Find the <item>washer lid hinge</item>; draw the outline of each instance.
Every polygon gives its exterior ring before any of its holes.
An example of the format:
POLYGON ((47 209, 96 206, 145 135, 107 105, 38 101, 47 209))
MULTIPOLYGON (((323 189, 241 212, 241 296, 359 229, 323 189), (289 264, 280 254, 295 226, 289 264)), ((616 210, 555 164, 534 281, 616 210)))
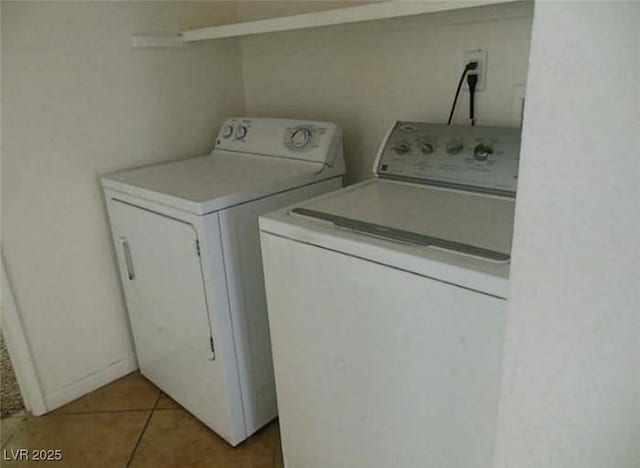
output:
POLYGON ((196 252, 199 258, 201 255, 201 253, 199 241, 197 238, 195 241, 196 252))

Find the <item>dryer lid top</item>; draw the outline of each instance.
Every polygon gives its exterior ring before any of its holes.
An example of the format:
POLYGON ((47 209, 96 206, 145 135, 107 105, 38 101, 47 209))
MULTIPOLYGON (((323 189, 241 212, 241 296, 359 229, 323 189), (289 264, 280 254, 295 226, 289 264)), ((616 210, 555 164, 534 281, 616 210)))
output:
POLYGON ((212 155, 193 158, 110 174, 101 179, 104 187, 197 214, 205 214, 237 204, 324 179, 340 175, 341 171, 325 168, 321 165, 301 161, 219 151, 215 151, 212 155))

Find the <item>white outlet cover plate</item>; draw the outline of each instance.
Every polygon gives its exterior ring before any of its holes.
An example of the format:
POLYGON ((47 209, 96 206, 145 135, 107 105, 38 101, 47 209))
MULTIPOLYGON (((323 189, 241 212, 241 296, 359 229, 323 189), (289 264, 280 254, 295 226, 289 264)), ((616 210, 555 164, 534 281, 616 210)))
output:
MULTIPOLYGON (((486 50, 481 49, 467 50, 463 54, 463 60, 462 67, 465 67, 470 61, 476 61, 480 64, 477 69, 466 73, 470 74, 477 73, 479 77, 476 87, 476 91, 484 90, 487 76, 487 61, 488 55, 486 50)), ((468 92, 468 87, 465 79, 463 89, 468 92)))

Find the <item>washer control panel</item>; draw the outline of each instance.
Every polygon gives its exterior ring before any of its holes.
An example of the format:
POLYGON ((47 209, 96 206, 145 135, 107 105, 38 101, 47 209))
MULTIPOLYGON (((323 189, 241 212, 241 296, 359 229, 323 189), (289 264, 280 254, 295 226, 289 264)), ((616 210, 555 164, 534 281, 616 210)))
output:
POLYGON ((377 158, 374 171, 378 177, 403 180, 414 182, 509 196, 516 196, 520 141, 520 129, 501 127, 460 126, 409 122, 396 122, 382 146, 377 158))
POLYGON ((229 118, 222 126, 217 136, 215 150, 223 150, 296 159, 313 162, 318 162, 329 165, 333 163, 337 149, 341 147, 342 135, 340 128, 333 123, 299 120, 268 118, 229 118))

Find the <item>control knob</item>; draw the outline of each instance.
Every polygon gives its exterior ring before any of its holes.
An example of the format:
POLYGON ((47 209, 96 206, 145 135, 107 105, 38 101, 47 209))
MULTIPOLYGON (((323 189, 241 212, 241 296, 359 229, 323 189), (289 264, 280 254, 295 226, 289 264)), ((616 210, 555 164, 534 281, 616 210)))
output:
POLYGON ((446 150, 447 154, 452 155, 458 154, 459 152, 463 150, 464 146, 461 140, 452 140, 446 144, 446 150))
POLYGON ((233 126, 231 125, 225 125, 223 128, 222 134, 223 138, 228 138, 232 136, 233 132, 233 126))
POLYGON ((422 153, 425 154, 430 154, 434 152, 434 148, 433 144, 430 143, 425 141, 425 142, 420 143, 420 148, 422 153))
POLYGON ((248 131, 247 127, 243 125, 241 125, 237 127, 235 133, 235 138, 238 140, 242 139, 247 135, 247 131, 248 131))
POLYGON ((479 161, 486 161, 489 155, 493 153, 493 148, 485 143, 481 143, 476 145, 474 149, 474 158, 479 161))
POLYGON ((402 142, 394 146, 396 153, 401 154, 405 154, 409 152, 411 148, 409 144, 405 142, 402 142))
POLYGON ((308 144, 311 138, 311 130, 308 128, 301 128, 296 130, 295 130, 291 137, 291 141, 292 145, 296 148, 302 148, 308 144))

